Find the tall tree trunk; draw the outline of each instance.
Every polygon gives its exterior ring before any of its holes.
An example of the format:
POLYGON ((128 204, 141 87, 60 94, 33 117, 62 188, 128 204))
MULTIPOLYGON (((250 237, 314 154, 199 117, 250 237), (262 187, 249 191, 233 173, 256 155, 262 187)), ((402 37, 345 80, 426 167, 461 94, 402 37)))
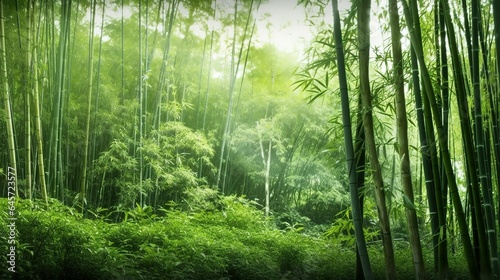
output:
POLYGON ((93 60, 94 46, 93 42, 94 38, 94 34, 95 18, 97 1, 94 0, 92 4, 91 18, 89 36, 89 47, 88 64, 87 105, 86 126, 85 135, 84 150, 83 159, 81 189, 81 194, 80 192, 82 203, 81 207, 82 214, 84 210, 86 203, 86 197, 87 175, 87 169, 89 153, 89 142, 91 110, 92 99, 93 77, 93 60))
MULTIPOLYGON (((63 118, 63 105, 65 90, 65 77, 67 69, 66 64, 68 47, 71 9, 71 1, 64 1, 61 6, 60 29, 60 33, 58 45, 58 53, 56 57, 55 52, 55 45, 54 32, 55 25, 51 23, 52 40, 54 56, 53 60, 56 68, 55 74, 55 88, 53 88, 53 96, 51 121, 49 163, 50 187, 52 187, 52 194, 55 198, 58 192, 63 188, 62 181, 63 175, 61 150, 63 118)), ((53 5, 52 7, 52 13, 54 16, 53 5)))
MULTIPOLYGON (((207 133, 206 128, 206 121, 207 117, 209 100, 210 86, 212 67, 213 52, 214 38, 214 26, 211 26, 210 47, 209 61, 208 64, 207 83, 205 91, 204 100, 205 101, 204 106, 202 121, 202 125, 201 129, 204 134, 206 134, 207 133)), ((200 161, 198 171, 199 176, 201 177, 203 173, 203 165, 201 161, 200 159, 200 161)), ((212 18, 215 22, 216 11, 217 5, 217 1, 215 0, 214 5, 212 18)))
MULTIPOLYGON (((359 203, 360 207, 361 223, 363 223, 363 216, 364 194, 363 190, 365 186, 366 156, 365 139, 363 123, 363 119, 361 99, 361 95, 359 93, 358 98, 356 132, 354 148, 354 154, 356 157, 356 173, 358 188, 359 203)), ((358 245, 356 245, 356 279, 364 279, 363 266, 358 245)))
MULTIPOLYGON (((202 123, 202 128, 203 133, 206 133, 206 121, 208 112, 209 96, 210 90, 210 86, 212 67, 213 50, 214 36, 214 32, 212 29, 211 33, 210 46, 210 51, 208 68, 207 79, 207 85, 206 87, 204 101, 205 101, 203 114, 202 123)), ((200 175, 202 171, 202 168, 200 165, 200 175)))
POLYGON ((27 37, 26 58, 27 80, 28 82, 25 89, 26 90, 25 97, 26 97, 25 102, 25 151, 26 185, 29 200, 32 200, 32 159, 31 155, 32 151, 31 132, 31 91, 30 86, 33 81, 32 77, 33 73, 31 49, 31 44, 32 36, 31 38, 32 18, 32 5, 31 1, 28 1, 27 6, 27 37))
MULTIPOLYGON (((203 133, 206 133, 206 121, 208 110, 208 105, 210 89, 210 85, 212 68, 213 51, 214 41, 214 27, 212 24, 211 28, 210 47, 210 49, 209 60, 207 78, 207 85, 206 87, 204 100, 205 100, 203 117, 202 120, 202 129, 203 133)), ((214 3, 213 13, 212 18, 215 22, 217 6, 217 1, 215 0, 214 3)), ((201 175, 202 169, 201 165, 199 171, 201 175)))
MULTIPOLYGON (((399 22, 399 16, 397 4, 397 0, 389 0, 389 14, 390 18, 393 60, 394 82, 396 92, 395 92, 398 134, 398 150, 401 163, 401 182, 405 196, 414 204, 414 198, 411 175, 409 147, 408 140, 408 131, 406 107, 406 103, 404 89, 404 79, 402 54, 400 37, 401 37, 399 22)), ((407 207, 406 212, 408 223, 410 241, 415 271, 416 275, 416 279, 425 279, 425 270, 418 226, 418 222, 415 209, 407 207)))
MULTIPOLYGON (((13 169, 15 173, 17 173, 16 154, 16 150, 14 138, 13 118, 12 109, 11 111, 10 91, 8 81, 7 65, 6 60, 5 38, 4 23, 3 4, 3 0, 0 0, 0 28, 1 60, 1 69, 3 82, 1 86, 2 86, 4 104, 5 112, 5 117, 7 128, 7 139, 9 151, 9 171, 13 169)), ((15 188, 15 193, 18 197, 18 188, 15 188)))
MULTIPOLYGON (((207 45, 208 37, 208 30, 205 34, 202 55, 200 63, 200 67, 198 75, 197 89, 196 92, 198 93, 197 97, 197 101, 198 103, 196 109, 196 130, 200 130, 200 115, 201 105, 202 97, 201 99, 202 91, 202 85, 203 73, 205 62, 207 45)), ((201 165, 201 157, 199 160, 201 165)), ((198 174, 199 177, 201 177, 201 174, 198 174)))
MULTIPOLYGON (((448 58, 446 44, 446 32, 443 7, 439 0, 436 0, 437 16, 438 19, 436 23, 438 31, 436 38, 438 50, 437 51, 438 56, 437 57, 439 67, 436 69, 438 74, 438 85, 440 86, 441 98, 441 106, 443 122, 443 127, 445 140, 448 144, 449 116, 449 93, 448 62, 448 58)), ((448 191, 446 176, 440 176, 440 186, 442 201, 441 206, 443 217, 443 224, 446 220, 448 191)), ((443 164, 440 161, 440 169, 441 175, 445 173, 443 164)), ((442 232, 443 236, 443 240, 447 240, 447 232, 446 230, 442 232)), ((450 216, 450 220, 454 218, 450 216)), ((443 226, 447 226, 444 223, 443 226)), ((442 157, 440 159, 442 162, 442 157)))
POLYGON ((370 168, 372 171, 372 176, 375 187, 375 195, 382 235, 382 239, 384 250, 387 279, 396 279, 396 271, 393 246, 390 226, 390 222, 386 204, 386 199, 381 167, 378 158, 373 125, 372 107, 372 100, 370 88, 369 71, 370 37, 370 22, 371 0, 362 0, 358 2, 358 36, 360 89, 364 116, 363 121, 367 147, 369 153, 370 163, 370 168))
MULTIPOLYGON (((94 103, 94 107, 93 122, 94 126, 92 130, 92 138, 91 145, 92 153, 90 153, 90 162, 93 162, 96 157, 97 142, 97 131, 96 127, 98 122, 99 102, 101 80, 101 71, 102 51, 102 47, 104 27, 104 17, 106 8, 106 4, 103 0, 102 4, 101 21, 99 41, 99 51, 98 56, 96 78, 97 78, 96 85, 96 91, 94 103)), ((91 190, 91 194, 95 191, 94 205, 98 205, 102 201, 103 197, 103 193, 99 189, 95 188, 91 190)), ((93 199, 94 195, 90 195, 91 199, 93 199)))
MULTIPOLYGON (((42 197, 48 204, 48 199, 46 183, 45 174, 44 158, 43 149, 43 138, 41 121, 40 110, 39 86, 38 65, 38 48, 39 38, 38 34, 37 34, 33 48, 33 59, 32 57, 33 65, 32 64, 33 72, 33 84, 32 93, 33 107, 32 105, 33 112, 33 116, 35 123, 35 135, 37 150, 37 162, 39 181, 42 197)), ((33 14, 37 14, 34 11, 35 7, 35 3, 33 1, 33 14)), ((40 28, 38 26, 38 31, 40 28)))
POLYGON ((120 97, 121 95, 120 101, 120 105, 124 105, 125 96, 124 89, 124 85, 125 81, 124 76, 124 1, 126 0, 122 0, 121 3, 121 88, 120 97))
MULTIPOLYGON (((429 100, 424 86, 423 90, 424 94, 420 95, 420 83, 423 83, 418 78, 418 59, 412 44, 411 50, 412 62, 414 71, 415 101, 422 115, 422 123, 419 127, 420 138, 422 145, 422 150, 424 162, 424 168, 428 169, 426 177, 426 187, 428 188, 429 206, 431 213, 435 213, 435 220, 436 226, 433 232, 436 241, 435 254, 436 258, 435 263, 438 274, 441 280, 449 278, 449 269, 447 243, 447 229, 446 212, 447 206, 446 196, 442 194, 441 183, 445 181, 442 177, 446 177, 440 171, 438 154, 433 123, 433 119, 429 100)), ((410 2, 413 19, 410 19, 413 23, 415 35, 421 39, 420 26, 420 22, 415 16, 419 14, 416 0, 410 2)), ((435 7, 440 7, 438 2, 435 7)), ((436 22, 439 22, 439 18, 436 22)))
POLYGON ((360 206, 358 183, 356 172, 356 167, 351 126, 351 121, 349 101, 346 70, 342 38, 341 26, 337 0, 332 0, 333 20, 334 35, 337 57, 337 64, 341 98, 342 114, 342 118, 346 156, 347 168, 349 180, 349 187, 350 199, 352 210, 352 215, 357 249, 359 256, 365 279, 374 279, 368 254, 363 229, 363 221, 361 205, 360 206))
MULTIPOLYGON (((476 261, 479 265, 480 272, 485 279, 491 277, 491 267, 489 259, 489 249, 483 210, 480 192, 480 185, 478 172, 477 153, 475 149, 472 128, 477 125, 472 123, 470 119, 469 109, 470 105, 467 98, 471 96, 466 73, 462 71, 462 64, 466 59, 460 59, 453 23, 451 19, 449 7, 447 2, 442 1, 443 9, 443 13, 449 34, 448 39, 453 66, 457 96, 458 110, 460 119, 462 135, 463 146, 467 168, 468 187, 472 198, 470 201, 474 216, 472 220, 473 247, 475 255, 476 261)), ((470 73, 474 72, 473 50, 470 31, 470 25, 468 20, 467 1, 462 1, 462 5, 464 17, 464 26, 465 30, 469 63, 470 73)))
POLYGON ((414 95, 417 118, 419 137, 421 145, 420 149, 422 158, 422 162, 425 180, 425 184, 427 193, 429 211, 434 253, 434 269, 438 274, 441 279, 448 279, 448 264, 446 235, 439 232, 444 233, 446 224, 444 215, 439 214, 444 212, 442 208, 438 209, 438 205, 442 205, 443 201, 441 197, 441 191, 436 188, 435 183, 432 163, 431 152, 435 157, 437 153, 433 147, 430 147, 427 134, 434 135, 433 128, 430 132, 426 130, 426 120, 432 126, 432 117, 427 105, 425 112, 426 117, 424 120, 424 113, 423 98, 428 105, 427 97, 421 95, 420 86, 420 78, 418 72, 418 62, 414 50, 411 48, 412 80, 414 88, 414 95), (443 228, 441 232, 440 228, 442 224, 443 228))
MULTIPOLYGON (((500 5, 500 1, 491 1, 492 5, 494 26, 495 52, 496 62, 496 66, 497 72, 499 72, 500 66, 500 5)), ((497 133, 495 139, 495 150, 499 151, 496 152, 497 174, 497 205, 498 209, 497 216, 498 222, 500 225, 500 136, 500 127, 497 125, 497 133)), ((496 74, 496 85, 500 84, 500 75, 496 74)), ((498 106, 498 99, 497 102, 496 106, 498 106)), ((498 124, 498 119, 496 119, 496 120, 498 124)), ((495 108, 498 109, 498 107, 495 108)))
POLYGON ((139 0, 138 25, 139 42, 138 43, 139 60, 138 62, 139 70, 138 77, 139 81, 138 90, 139 116, 139 144, 138 148, 139 154, 139 204, 142 208, 143 204, 143 155, 142 151, 143 145, 143 119, 144 115, 143 110, 143 68, 142 55, 143 57, 142 44, 142 0, 139 0))
MULTIPOLYGON (((75 155, 71 155, 71 141, 66 141, 65 146, 65 156, 64 173, 64 177, 63 186, 67 187, 73 185, 74 182, 78 182, 79 179, 75 180, 74 176, 70 176, 70 164, 68 164, 70 161, 70 157, 75 155)), ((71 119, 70 102, 70 95, 71 91, 69 90, 64 99, 64 111, 63 111, 65 123, 65 135, 66 139, 70 139, 70 134, 72 130, 70 119, 71 119)), ((67 46, 69 54, 66 61, 67 69, 68 69, 67 88, 71 89, 72 67, 72 62, 76 53, 75 50, 75 44, 77 40, 73 39, 67 46)), ((76 38, 76 31, 79 26, 79 13, 81 5, 79 0, 77 0, 76 9, 74 19, 74 25, 72 38, 76 38)), ((65 195, 65 189, 64 187, 59 190, 59 196, 53 198, 57 198, 64 201, 66 196, 65 195)), ((70 30, 68 26, 68 36, 69 36, 70 30)), ((68 18, 68 25, 70 21, 68 18)))

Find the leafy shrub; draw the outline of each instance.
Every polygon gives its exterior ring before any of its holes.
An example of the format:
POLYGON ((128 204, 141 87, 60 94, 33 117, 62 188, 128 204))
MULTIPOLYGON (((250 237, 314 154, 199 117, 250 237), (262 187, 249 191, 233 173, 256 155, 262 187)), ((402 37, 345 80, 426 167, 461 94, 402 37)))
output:
POLYGON ((190 212, 211 211, 216 211, 222 209, 222 199, 218 191, 215 189, 207 187, 195 187, 189 188, 184 192, 184 198, 180 206, 182 210, 190 212))
MULTIPOLYGON (((130 209, 136 215, 126 222, 109 224, 102 219, 87 220, 73 209, 51 200, 48 207, 43 204, 20 200, 18 204, 17 236, 19 242, 16 247, 18 276, 23 279, 165 279, 168 274, 168 279, 354 279, 355 254, 354 246, 340 246, 338 242, 323 238, 313 238, 297 232, 280 230, 248 201, 233 196, 217 198, 223 210, 217 211, 194 210, 190 213, 170 209, 164 217, 158 217, 143 208, 130 209)), ((396 251, 396 262, 399 278, 414 278, 411 257, 407 246, 396 251)), ((385 276, 383 249, 376 243, 368 248, 375 277, 382 280, 385 276)), ((464 259, 462 253, 450 257, 451 276, 461 279, 468 275, 463 265, 464 259)), ((0 224, 0 240, 5 242, 8 235, 4 212, 0 224)), ((0 207, 6 207, 7 199, 0 199, 0 207)), ((0 274, 1 280, 9 277, 3 270, 0 274)), ((6 261, 6 254, 2 254, 0 260, 6 261)))
POLYGON ((40 208, 36 211, 27 210, 29 203, 20 202, 17 210, 18 216, 16 224, 18 243, 19 262, 15 262, 21 278, 38 279, 106 279, 110 276, 103 270, 99 258, 88 249, 95 247, 94 243, 96 236, 88 233, 97 231, 89 221, 83 219, 77 214, 71 215, 74 211, 57 203, 53 203, 49 206, 54 207, 55 211, 40 208))
POLYGON ((316 192, 311 195, 307 199, 304 204, 300 205, 298 208, 299 213, 303 216, 310 218, 310 220, 317 224, 323 224, 332 222, 337 214, 349 206, 349 198, 347 193, 339 190, 332 189, 328 192, 316 192))
POLYGON ((303 216, 294 208, 286 208, 285 211, 275 214, 276 223, 278 227, 282 230, 289 231, 295 231, 299 232, 303 230, 307 227, 313 226, 311 224, 310 218, 303 216))
POLYGON ((110 226, 110 229, 106 237, 110 245, 114 246, 129 252, 135 252, 139 250, 142 243, 144 242, 141 237, 140 232, 140 225, 133 223, 123 223, 119 224, 110 226))
MULTIPOLYGON (((299 238, 293 236, 286 239, 282 242, 279 247, 278 258, 279 267, 281 272, 286 275, 294 275, 293 278, 302 279, 305 273, 303 265, 303 262, 305 258, 305 251, 301 243, 297 243, 299 238)), ((287 235, 294 235, 294 233, 290 233, 287 235)))

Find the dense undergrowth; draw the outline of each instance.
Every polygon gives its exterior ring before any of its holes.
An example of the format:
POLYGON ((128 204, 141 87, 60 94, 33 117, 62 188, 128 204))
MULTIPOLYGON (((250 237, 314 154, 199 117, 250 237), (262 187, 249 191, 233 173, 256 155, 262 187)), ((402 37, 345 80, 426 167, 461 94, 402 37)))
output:
MULTIPOLYGON (((1 259, 5 268, 1 270, 0 279, 8 279, 14 276, 19 279, 355 279, 355 255, 352 246, 340 245, 336 240, 315 237, 290 229, 278 229, 272 219, 266 217, 247 200, 233 196, 225 197, 216 196, 213 200, 204 199, 197 201, 193 199, 181 205, 154 214, 150 207, 140 207, 121 213, 122 221, 114 222, 110 215, 96 215, 92 218, 86 218, 75 209, 64 205, 52 199, 47 207, 44 203, 18 200, 16 208, 16 271, 15 276, 7 270, 7 256, 4 252, 1 259)), ((404 245, 397 249, 396 262, 400 279, 414 279, 409 247, 404 245)), ((384 261, 380 246, 375 244, 369 249, 374 272, 377 278, 384 279, 384 261)), ((452 277, 457 278, 468 278, 466 268, 460 263, 464 260, 456 255, 451 258, 452 277)), ((6 211, 2 211, 0 238, 6 249, 8 232, 6 211)), ((7 199, 0 199, 0 209, 7 209, 7 199)), ((427 258, 430 269, 432 260, 429 252, 427 258)), ((430 280, 435 277, 430 273, 430 280)))

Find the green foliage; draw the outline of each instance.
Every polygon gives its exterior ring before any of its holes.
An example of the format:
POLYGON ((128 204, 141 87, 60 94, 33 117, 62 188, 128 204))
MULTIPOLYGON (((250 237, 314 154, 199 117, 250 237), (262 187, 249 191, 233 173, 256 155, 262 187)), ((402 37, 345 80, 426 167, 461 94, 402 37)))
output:
POLYGON ((289 231, 302 232, 305 228, 310 226, 311 222, 311 219, 305 216, 303 216, 294 208, 289 208, 287 209, 275 214, 274 216, 276 220, 277 226, 281 229, 285 231, 289 231))
MULTIPOLYGON (((279 231, 250 201, 232 196, 224 197, 216 194, 209 189, 203 189, 192 193, 203 193, 208 202, 204 203, 199 199, 189 202, 192 207, 189 213, 173 209, 165 211, 166 216, 156 216, 149 207, 137 207, 128 211, 128 222, 107 223, 100 219, 89 220, 70 207, 65 206, 55 200, 51 200, 48 206, 41 202, 18 200, 17 207, 16 235, 18 242, 16 246, 18 276, 22 279, 165 279, 165 274, 170 279, 332 279, 353 279, 355 258, 354 246, 340 247, 329 240, 309 237, 294 231, 279 231), (224 210, 215 210, 220 207, 224 210)), ((396 257, 399 270, 398 277, 412 279, 411 256, 406 246, 396 257)), ((384 278, 384 266, 382 260, 382 248, 375 243, 369 251, 374 258, 374 271, 378 277, 384 278)), ((452 277, 467 278, 467 271, 462 267, 463 255, 451 256, 452 277)), ((7 234, 6 215, 3 210, 0 222, 0 240, 5 241, 7 234)), ((7 208, 7 199, 1 199, 0 207, 7 208)), ((4 269, 0 275, 3 279, 8 277, 4 269)), ((190 200, 194 196, 188 195, 185 200, 190 200)), ((7 261, 4 253, 1 261, 7 261)))
MULTIPOLYGON (((347 244, 351 246, 355 245, 354 227, 352 219, 352 208, 348 206, 348 208, 338 213, 335 220, 330 228, 325 231, 324 237, 331 239, 335 244, 347 244)), ((364 207, 364 233, 365 239, 368 243, 380 240, 380 231, 378 223, 374 222, 378 220, 374 202, 367 200, 366 199, 364 207)))
POLYGON ((202 180, 198 179, 196 173, 200 160, 208 172, 213 172, 214 167, 210 160, 214 154, 214 150, 203 134, 192 130, 179 122, 169 122, 160 126, 159 130, 152 131, 150 138, 145 140, 143 148, 144 159, 147 167, 148 165, 154 172, 152 179, 159 188, 159 190, 166 190, 172 194, 181 193, 188 188, 197 186, 202 180))
POLYGON ((316 192, 308 196, 303 204, 298 207, 298 211, 303 215, 308 217, 314 222, 318 224, 324 224, 331 223, 334 219, 335 216, 349 206, 349 199, 348 194, 344 191, 336 189, 332 189, 328 191, 316 192))
MULTIPOLYGON (((18 216, 16 223, 17 236, 16 263, 20 277, 26 279, 112 279, 112 274, 103 268, 115 266, 120 259, 110 259, 108 253, 101 251, 94 251, 101 247, 101 240, 104 229, 100 225, 84 219, 75 210, 54 201, 47 207, 40 203, 35 203, 36 210, 32 210, 30 201, 20 201, 17 208, 18 216)), ((2 207, 6 207, 5 200, 1 200, 2 207)))
POLYGON ((98 187, 104 200, 110 196, 112 204, 104 206, 110 207, 114 205, 134 205, 139 193, 148 194, 156 190, 167 193, 165 200, 171 199, 182 193, 189 188, 197 186, 205 181, 197 176, 196 171, 201 161, 208 174, 213 173, 214 165, 210 162, 214 152, 212 147, 203 134, 194 131, 179 122, 168 122, 158 129, 151 132, 151 137, 144 139, 142 150, 145 166, 152 171, 151 177, 144 180, 140 190, 137 173, 139 171, 138 160, 131 152, 135 146, 133 140, 123 134, 113 140, 108 149, 102 153, 93 164, 93 180, 98 183, 98 187), (114 194, 118 192, 118 198, 114 194))
POLYGON ((138 169, 138 164, 136 159, 129 155, 130 144, 130 140, 125 138, 126 139, 116 139, 112 141, 108 150, 102 153, 98 159, 93 164, 93 172, 92 174, 96 180, 99 180, 99 184, 101 187, 101 193, 106 189, 112 190, 108 194, 103 193, 102 195, 110 195, 114 192, 119 193, 119 201, 112 201, 132 205, 137 194, 134 182, 134 175, 138 169))
POLYGON ((188 212, 205 212, 210 211, 210 212, 222 209, 222 204, 221 197, 217 190, 212 188, 204 187, 194 187, 186 190, 184 193, 185 198, 183 200, 180 205, 181 209, 188 212))

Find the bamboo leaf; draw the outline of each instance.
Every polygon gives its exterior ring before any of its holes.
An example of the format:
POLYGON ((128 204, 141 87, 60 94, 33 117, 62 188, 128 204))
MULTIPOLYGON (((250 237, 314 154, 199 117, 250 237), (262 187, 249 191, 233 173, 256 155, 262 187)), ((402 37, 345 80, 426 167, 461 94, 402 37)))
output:
POLYGON ((415 206, 408 197, 409 196, 407 196, 403 194, 403 203, 404 207, 408 209, 408 210, 415 211, 417 210, 415 206))

